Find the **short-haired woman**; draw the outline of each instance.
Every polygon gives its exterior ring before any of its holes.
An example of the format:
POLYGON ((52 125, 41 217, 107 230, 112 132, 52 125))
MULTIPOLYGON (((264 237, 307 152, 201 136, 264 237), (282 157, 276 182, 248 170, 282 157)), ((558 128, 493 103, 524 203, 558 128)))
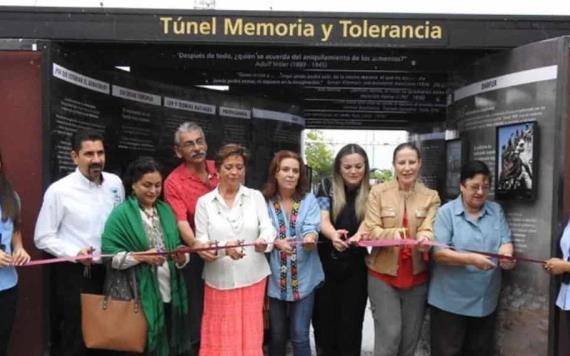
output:
POLYGON ((203 275, 205 280, 204 301, 204 309, 202 322, 200 356, 230 355, 235 356, 262 356, 263 330, 263 306, 267 277, 271 272, 264 253, 275 238, 275 230, 269 218, 264 198, 259 191, 243 186, 248 158, 245 150, 242 146, 234 144, 226 144, 219 149, 216 156, 216 166, 220 182, 216 189, 200 197, 197 204, 195 222, 197 239, 201 246, 216 245, 223 248, 217 250, 217 254, 212 251, 205 251, 200 254, 206 261, 203 275), (240 247, 240 242, 254 246, 240 247))
POLYGON ((431 354, 435 356, 472 355, 493 355, 494 330, 498 300, 501 287, 501 269, 510 269, 514 267, 514 260, 500 259, 498 264, 490 256, 466 251, 471 250, 493 252, 509 256, 513 256, 513 245, 511 239, 511 233, 502 209, 499 204, 487 200, 491 182, 491 173, 486 164, 480 161, 469 161, 462 166, 460 176, 460 196, 442 206, 437 213, 434 229, 436 242, 455 248, 437 247, 433 251, 434 264, 427 302, 431 305, 431 354))

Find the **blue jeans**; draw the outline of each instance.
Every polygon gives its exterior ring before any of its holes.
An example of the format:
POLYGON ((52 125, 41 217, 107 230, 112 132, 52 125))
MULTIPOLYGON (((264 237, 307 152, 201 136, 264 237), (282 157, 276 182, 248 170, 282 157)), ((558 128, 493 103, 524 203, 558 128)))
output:
POLYGON ((314 291, 299 301, 292 302, 269 298, 270 308, 270 321, 271 339, 269 353, 270 356, 286 356, 286 345, 289 326, 290 337, 293 349, 294 356, 311 356, 309 333, 311 316, 312 317, 314 301, 314 291))

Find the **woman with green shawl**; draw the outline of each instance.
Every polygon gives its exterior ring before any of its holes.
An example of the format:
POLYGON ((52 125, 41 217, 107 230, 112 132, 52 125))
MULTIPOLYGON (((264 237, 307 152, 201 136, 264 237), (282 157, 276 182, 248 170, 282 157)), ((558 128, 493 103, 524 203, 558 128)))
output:
POLYGON ((189 349, 189 340, 185 322, 188 309, 185 284, 182 275, 179 271, 189 260, 188 255, 183 253, 171 254, 172 258, 162 255, 143 255, 144 252, 171 251, 181 246, 181 242, 173 213, 170 207, 159 199, 162 188, 162 177, 159 164, 151 157, 140 157, 129 165, 124 182, 128 198, 113 210, 106 223, 102 239, 102 253, 113 254, 112 267, 116 269, 134 268, 142 306, 148 325, 146 354, 156 356, 175 356, 183 353, 189 349))

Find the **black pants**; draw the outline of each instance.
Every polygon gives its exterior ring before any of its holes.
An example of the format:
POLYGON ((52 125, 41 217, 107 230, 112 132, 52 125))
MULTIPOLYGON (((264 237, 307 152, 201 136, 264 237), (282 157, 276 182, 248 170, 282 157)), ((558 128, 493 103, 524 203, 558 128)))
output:
POLYGON ((13 324, 15 319, 17 299, 17 286, 6 290, 0 291, 0 356, 6 356, 13 324))
POLYGON ((315 340, 318 355, 327 356, 361 356, 362 329, 367 299, 367 273, 363 258, 353 262, 345 271, 325 271, 325 281, 322 287, 316 290, 313 323, 315 331, 315 340))
POLYGON ((431 309, 431 356, 471 356, 492 355, 494 347, 494 334, 496 315, 496 311, 485 317, 472 317, 459 315, 447 312, 432 306, 431 309))
POLYGON ((113 352, 97 350, 87 350, 84 344, 81 327, 81 314, 80 295, 82 292, 98 294, 102 294, 105 273, 105 269, 103 265, 97 264, 92 265, 90 275, 84 278, 84 266, 79 263, 62 263, 54 265, 52 270, 53 290, 51 325, 52 334, 51 341, 51 355, 65 356, 100 355, 106 355, 113 354, 113 352))
POLYGON ((182 271, 185 281, 187 289, 189 313, 188 311, 190 322, 190 335, 189 335, 192 345, 190 355, 193 356, 197 356, 199 352, 200 342, 200 338, 201 322, 203 310, 204 286, 204 282, 202 278, 202 273, 204 266, 204 261, 196 254, 192 254, 191 259, 187 266, 182 271))

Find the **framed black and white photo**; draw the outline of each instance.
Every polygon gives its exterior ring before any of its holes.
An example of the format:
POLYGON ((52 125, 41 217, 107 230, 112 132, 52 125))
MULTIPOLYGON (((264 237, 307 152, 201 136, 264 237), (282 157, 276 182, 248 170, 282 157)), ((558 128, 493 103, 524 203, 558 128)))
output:
POLYGON ((446 140, 446 167, 445 194, 447 199, 454 199, 459 195, 460 191, 459 187, 460 183, 460 177, 461 167, 465 159, 464 144, 461 139, 446 140))
POLYGON ((537 123, 534 121, 501 126, 497 127, 496 135, 497 137, 497 148, 495 180, 495 199, 533 200, 535 198, 537 185, 536 178, 537 150, 538 146, 537 123))

